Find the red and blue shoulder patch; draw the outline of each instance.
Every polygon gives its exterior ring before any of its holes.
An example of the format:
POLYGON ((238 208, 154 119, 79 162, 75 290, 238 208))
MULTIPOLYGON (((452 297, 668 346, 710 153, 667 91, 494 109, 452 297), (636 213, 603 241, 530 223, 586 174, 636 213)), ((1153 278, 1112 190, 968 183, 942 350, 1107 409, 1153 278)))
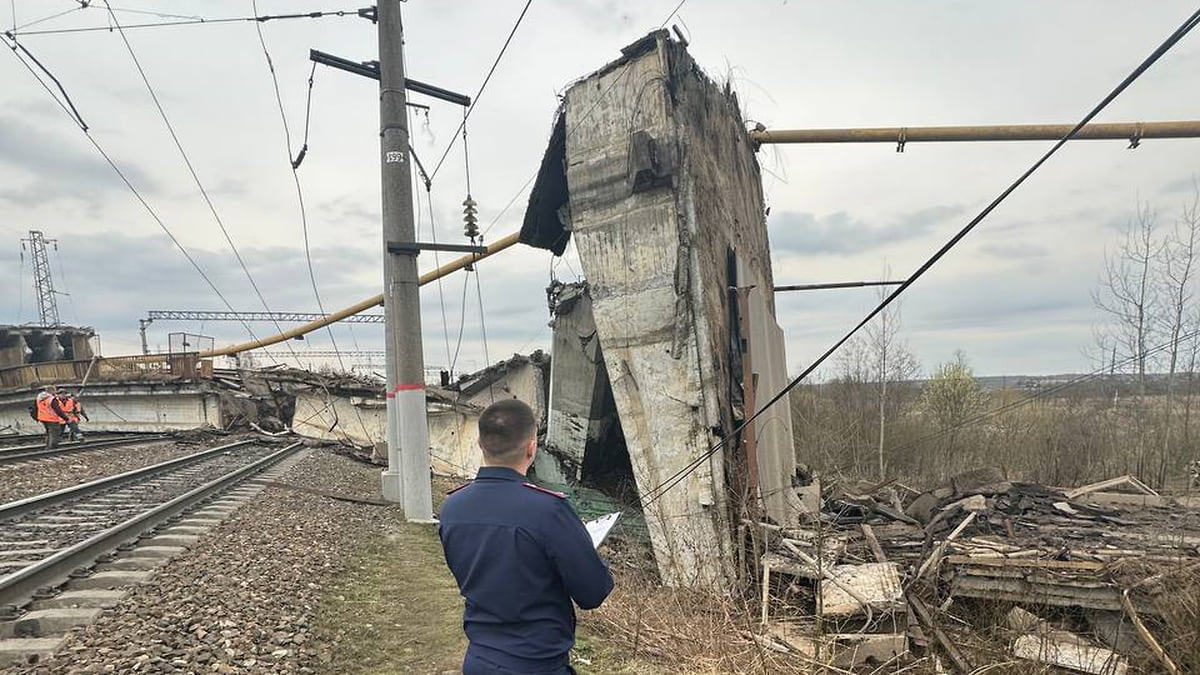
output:
POLYGON ((561 492, 554 491, 537 485, 530 482, 523 482, 522 484, 526 487, 547 494, 551 495, 560 499, 566 499, 566 494, 561 492))
POLYGON ((470 481, 457 486, 445 492, 445 495, 448 496, 472 484, 470 481))

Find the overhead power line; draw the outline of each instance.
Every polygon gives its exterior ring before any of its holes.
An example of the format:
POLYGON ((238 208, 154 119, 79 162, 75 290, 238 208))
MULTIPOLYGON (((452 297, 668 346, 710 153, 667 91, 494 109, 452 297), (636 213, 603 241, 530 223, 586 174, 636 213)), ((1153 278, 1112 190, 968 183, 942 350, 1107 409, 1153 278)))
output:
MULTIPOLYGON (((66 104, 56 96, 54 92, 38 74, 37 70, 25 60, 15 48, 15 39, 10 45, 11 35, 0 39, 5 45, 10 47, 10 51, 62 110, 83 133, 91 144, 156 223, 202 278, 206 284, 230 311, 234 311, 232 305, 187 249, 178 239, 124 172, 66 104)), ((258 339, 246 326, 253 339, 258 339)))
POLYGON ((507 49, 511 43, 514 36, 532 3, 532 0, 527 0, 522 10, 474 97, 464 115, 463 119, 429 176, 431 181, 436 175, 444 163, 449 153, 464 130, 467 120, 478 103, 480 97, 490 81, 507 49))
POLYGON ((954 247, 1083 128, 1186 35, 1200 22, 1200 9, 1190 16, 1144 60, 1095 106, 1062 138, 1058 141, 982 210, 855 326, 823 353, 785 387, 745 420, 732 432, 643 496, 642 501, 643 508, 653 503, 703 464, 711 456, 785 396, 835 352, 920 278, 954 247))
MULTIPOLYGON (((254 22, 259 24, 270 21, 340 17, 369 17, 367 8, 355 10, 325 10, 301 13, 212 18, 200 17, 170 21, 129 24, 122 26, 127 30, 195 25, 214 25, 243 22, 254 22)), ((9 34, 16 36, 51 35, 111 31, 110 25, 28 31, 23 28, 71 13, 79 11, 81 7, 76 8, 20 26, 9 34)))
MULTIPOLYGON (((237 262, 263 307, 268 313, 272 311, 265 297, 244 260, 199 176, 163 106, 120 22, 109 4, 108 0, 104 0, 114 26, 133 62, 137 71, 151 98, 155 107, 198 190, 230 248, 237 262)), ((247 323, 243 323, 248 332, 254 333, 247 323)), ((275 328, 282 333, 282 327, 276 322, 275 328)), ((289 343, 288 348, 292 350, 289 343)))

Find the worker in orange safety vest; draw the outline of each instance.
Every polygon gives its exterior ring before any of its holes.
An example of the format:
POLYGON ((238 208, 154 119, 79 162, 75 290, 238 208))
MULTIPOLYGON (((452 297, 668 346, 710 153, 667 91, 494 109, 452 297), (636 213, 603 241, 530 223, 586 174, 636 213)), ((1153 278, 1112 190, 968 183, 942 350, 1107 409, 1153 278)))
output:
POLYGON ((57 447, 61 439, 62 427, 69 421, 69 417, 62 407, 57 397, 54 386, 48 386, 38 394, 36 401, 36 410, 37 420, 42 423, 46 431, 46 448, 51 449, 57 447))
POLYGON ((79 422, 81 415, 84 419, 88 418, 77 398, 73 395, 65 391, 58 391, 57 396, 60 406, 67 415, 67 422, 64 426, 69 433, 72 441, 83 441, 84 437, 79 427, 79 422))

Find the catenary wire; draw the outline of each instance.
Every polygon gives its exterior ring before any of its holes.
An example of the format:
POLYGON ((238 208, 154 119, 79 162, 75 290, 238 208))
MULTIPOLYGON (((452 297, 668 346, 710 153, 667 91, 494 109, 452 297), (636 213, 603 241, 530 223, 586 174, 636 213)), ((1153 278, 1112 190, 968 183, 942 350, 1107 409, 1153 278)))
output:
POLYGON ((533 1, 527 0, 523 8, 489 70, 466 111, 459 127, 452 136, 446 147, 434 168, 430 173, 430 180, 435 177, 444 163, 450 151, 456 142, 459 134, 464 130, 467 120, 478 103, 480 96, 482 95, 516 33, 533 1))
POLYGON ((643 508, 650 505, 679 483, 766 411, 785 396, 864 326, 887 307, 902 293, 922 276, 1020 186, 1088 123, 1102 111, 1200 22, 1200 9, 1190 16, 1145 59, 1077 123, 1063 138, 1058 141, 981 211, 854 327, 836 342, 779 392, 745 420, 732 432, 643 496, 643 508))
MULTIPOLYGON (((253 22, 260 24, 267 21, 340 17, 356 17, 359 13, 355 10, 323 10, 311 12, 288 14, 234 17, 204 18, 134 24, 126 24, 124 30, 195 25, 214 25, 241 22, 253 22)), ((28 31, 23 29, 35 24, 73 12, 80 11, 80 6, 56 15, 35 21, 19 27, 11 33, 18 36, 51 35, 111 31, 111 26, 96 26, 28 31)))
MULTIPOLYGON (((322 315, 326 314, 319 288, 312 259, 306 208, 302 184, 298 172, 299 161, 293 160, 291 152, 292 144, 289 126, 276 71, 264 35, 261 22, 255 22, 255 29, 271 78, 275 97, 284 134, 285 148, 289 166, 295 187, 301 222, 306 265, 312 289, 319 311, 322 315)), ((341 372, 348 372, 339 346, 331 325, 327 324, 325 328, 341 372)), ((353 406, 355 417, 366 438, 372 437, 357 406, 353 406)), ((312 74, 310 74, 307 107, 311 106, 312 74)), ((258 13, 257 0, 250 0, 254 13, 258 13)), ((306 112, 305 148, 307 148, 307 135, 308 121, 306 112)))
MULTIPOLYGON (((418 182, 425 187, 432 242, 437 245, 436 221, 431 193, 432 181, 411 143, 409 149, 417 170, 412 177, 415 186, 418 182)), ((438 275, 437 286, 440 312, 443 329, 443 335, 447 357, 446 364, 450 364, 452 360, 443 280, 442 275, 438 275)), ((415 207, 416 224, 415 231, 419 234, 421 230, 421 208, 419 187, 415 187, 416 202, 415 207)), ((408 129, 412 130, 413 122, 413 115, 410 107, 406 112, 408 123, 408 129)), ((436 247, 433 251, 435 264, 437 268, 441 267, 439 252, 436 247)))
MULTIPOLYGON (((299 161, 307 148, 306 142, 300 156, 293 160, 290 130, 274 64, 265 40, 261 22, 255 22, 255 29, 269 72, 284 134, 285 147, 296 193, 301 223, 306 266, 312 290, 320 313, 326 314, 316 277, 311 251, 308 222, 302 184, 298 172, 299 161)), ((339 368, 344 372, 346 368, 331 326, 326 324, 326 332, 337 358, 339 368)), ((258 15, 257 0, 250 0, 254 14, 258 15)), ((311 105, 311 83, 307 102, 311 105)))
MULTIPOLYGON (((108 1, 104 0, 112 21, 128 52, 144 84, 188 171, 239 265, 264 309, 268 312, 272 311, 266 299, 231 236, 198 174, 163 106, 139 59, 114 12, 109 5, 108 1)), ((283 332, 282 326, 274 320, 276 331, 283 332)))
MULTIPOLYGON (((228 300, 183 244, 178 239, 124 172, 86 128, 80 122, 69 108, 56 96, 51 88, 39 76, 36 70, 14 49, 9 45, 7 40, 1 39, 31 75, 63 111, 82 132, 91 144, 141 205, 195 270, 228 310, 232 312, 236 311, 228 300)), ((242 324, 253 339, 258 339, 254 332, 244 320, 242 324)))
MULTIPOLYGON (((491 366, 486 328, 484 304, 481 287, 480 276, 479 270, 477 268, 474 272, 479 310, 481 335, 485 363, 484 364, 485 369, 491 366)), ((494 387, 489 383, 489 392, 491 403, 495 402, 494 387)))

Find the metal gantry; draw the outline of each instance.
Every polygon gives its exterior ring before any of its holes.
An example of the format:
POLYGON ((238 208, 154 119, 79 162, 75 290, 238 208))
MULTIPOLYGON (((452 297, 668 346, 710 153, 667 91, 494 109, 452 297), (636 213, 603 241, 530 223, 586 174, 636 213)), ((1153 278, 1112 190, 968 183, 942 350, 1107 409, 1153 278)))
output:
POLYGON ((57 245, 57 240, 45 238, 43 232, 38 230, 30 230, 28 238, 22 240, 23 248, 28 247, 32 261, 34 276, 34 286, 37 299, 41 324, 45 326, 61 326, 57 305, 56 292, 53 283, 49 258, 47 244, 57 245))
MULTIPOLYGON (((143 354, 149 354, 146 330, 155 321, 201 321, 274 322, 283 322, 306 323, 325 319, 327 315, 319 313, 292 312, 242 311, 164 310, 149 310, 146 317, 138 320, 143 354)), ((357 314, 341 319, 347 323, 384 324, 384 314, 357 314)))

